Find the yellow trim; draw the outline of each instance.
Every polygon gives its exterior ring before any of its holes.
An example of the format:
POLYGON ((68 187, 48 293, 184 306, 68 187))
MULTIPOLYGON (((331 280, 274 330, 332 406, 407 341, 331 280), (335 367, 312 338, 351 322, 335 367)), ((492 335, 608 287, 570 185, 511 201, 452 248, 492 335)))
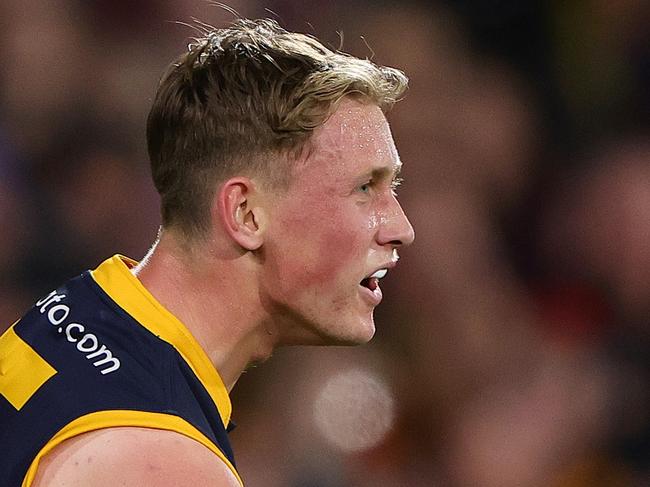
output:
POLYGON ((58 372, 28 344, 17 335, 13 325, 0 336, 0 394, 8 400, 16 410, 20 410, 24 405, 37 391, 41 386, 58 372))
POLYGON ((22 487, 30 487, 35 477, 41 459, 57 446, 66 440, 81 434, 101 429, 115 427, 141 427, 173 431, 181 434, 197 441, 217 455, 228 467, 243 487, 243 482, 233 465, 213 442, 197 429, 185 420, 177 416, 161 413, 126 410, 107 410, 88 414, 77 419, 68 424, 56 433, 39 452, 31 464, 22 483, 22 487))
POLYGON ((97 283, 115 302, 144 327, 154 334, 175 347, 205 387, 218 409, 225 427, 229 424, 232 408, 227 389, 211 361, 187 328, 170 312, 159 303, 129 270, 138 263, 127 257, 116 255, 104 261, 97 269, 90 272, 97 283))

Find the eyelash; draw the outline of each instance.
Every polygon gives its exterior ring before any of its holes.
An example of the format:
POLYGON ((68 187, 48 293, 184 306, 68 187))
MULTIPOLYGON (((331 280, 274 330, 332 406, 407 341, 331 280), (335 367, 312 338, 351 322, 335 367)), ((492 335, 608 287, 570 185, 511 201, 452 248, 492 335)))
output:
MULTIPOLYGON (((369 180, 357 188, 363 193, 367 193, 375 184, 375 180, 369 180)), ((390 182, 390 188, 394 193, 398 187, 402 184, 403 178, 396 177, 395 179, 390 182)))

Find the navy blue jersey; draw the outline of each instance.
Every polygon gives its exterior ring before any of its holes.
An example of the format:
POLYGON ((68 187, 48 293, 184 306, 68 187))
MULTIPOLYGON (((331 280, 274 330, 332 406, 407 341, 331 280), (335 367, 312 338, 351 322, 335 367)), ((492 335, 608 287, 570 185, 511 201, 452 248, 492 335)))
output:
POLYGON ((183 324, 154 299, 129 270, 136 262, 121 256, 113 256, 96 269, 71 280, 42 299, 0 338, 0 483, 7 487, 27 487, 32 483, 40 459, 58 444, 76 435, 103 428, 130 426, 163 429, 177 432, 199 441, 225 462, 239 480, 226 431, 230 418, 231 405, 226 388, 207 356, 183 324))

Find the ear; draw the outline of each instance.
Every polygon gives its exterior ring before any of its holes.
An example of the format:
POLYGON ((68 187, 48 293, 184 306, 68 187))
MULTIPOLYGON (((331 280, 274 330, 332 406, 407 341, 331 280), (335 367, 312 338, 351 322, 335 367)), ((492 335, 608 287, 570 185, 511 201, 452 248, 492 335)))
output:
POLYGON ((263 232, 265 224, 263 207, 259 206, 260 195, 251 179, 244 177, 235 177, 226 181, 221 187, 217 196, 217 213, 227 234, 241 247, 246 250, 256 250, 260 248, 263 242, 263 232))

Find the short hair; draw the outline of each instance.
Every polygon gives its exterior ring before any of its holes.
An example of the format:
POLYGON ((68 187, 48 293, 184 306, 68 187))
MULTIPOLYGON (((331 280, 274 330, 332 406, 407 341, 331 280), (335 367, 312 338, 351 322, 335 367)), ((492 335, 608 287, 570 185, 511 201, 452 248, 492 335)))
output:
POLYGON ((291 164, 306 147, 313 130, 326 122, 344 97, 352 97, 378 106, 385 112, 402 96, 409 80, 401 71, 328 49, 312 36, 287 31, 270 19, 255 20, 239 19, 226 28, 205 30, 168 69, 161 79, 147 122, 147 143, 154 184, 161 195, 162 226, 180 229, 187 238, 205 236, 210 226, 210 205, 219 182, 235 175, 261 175, 266 183, 280 188, 290 180, 291 164))

